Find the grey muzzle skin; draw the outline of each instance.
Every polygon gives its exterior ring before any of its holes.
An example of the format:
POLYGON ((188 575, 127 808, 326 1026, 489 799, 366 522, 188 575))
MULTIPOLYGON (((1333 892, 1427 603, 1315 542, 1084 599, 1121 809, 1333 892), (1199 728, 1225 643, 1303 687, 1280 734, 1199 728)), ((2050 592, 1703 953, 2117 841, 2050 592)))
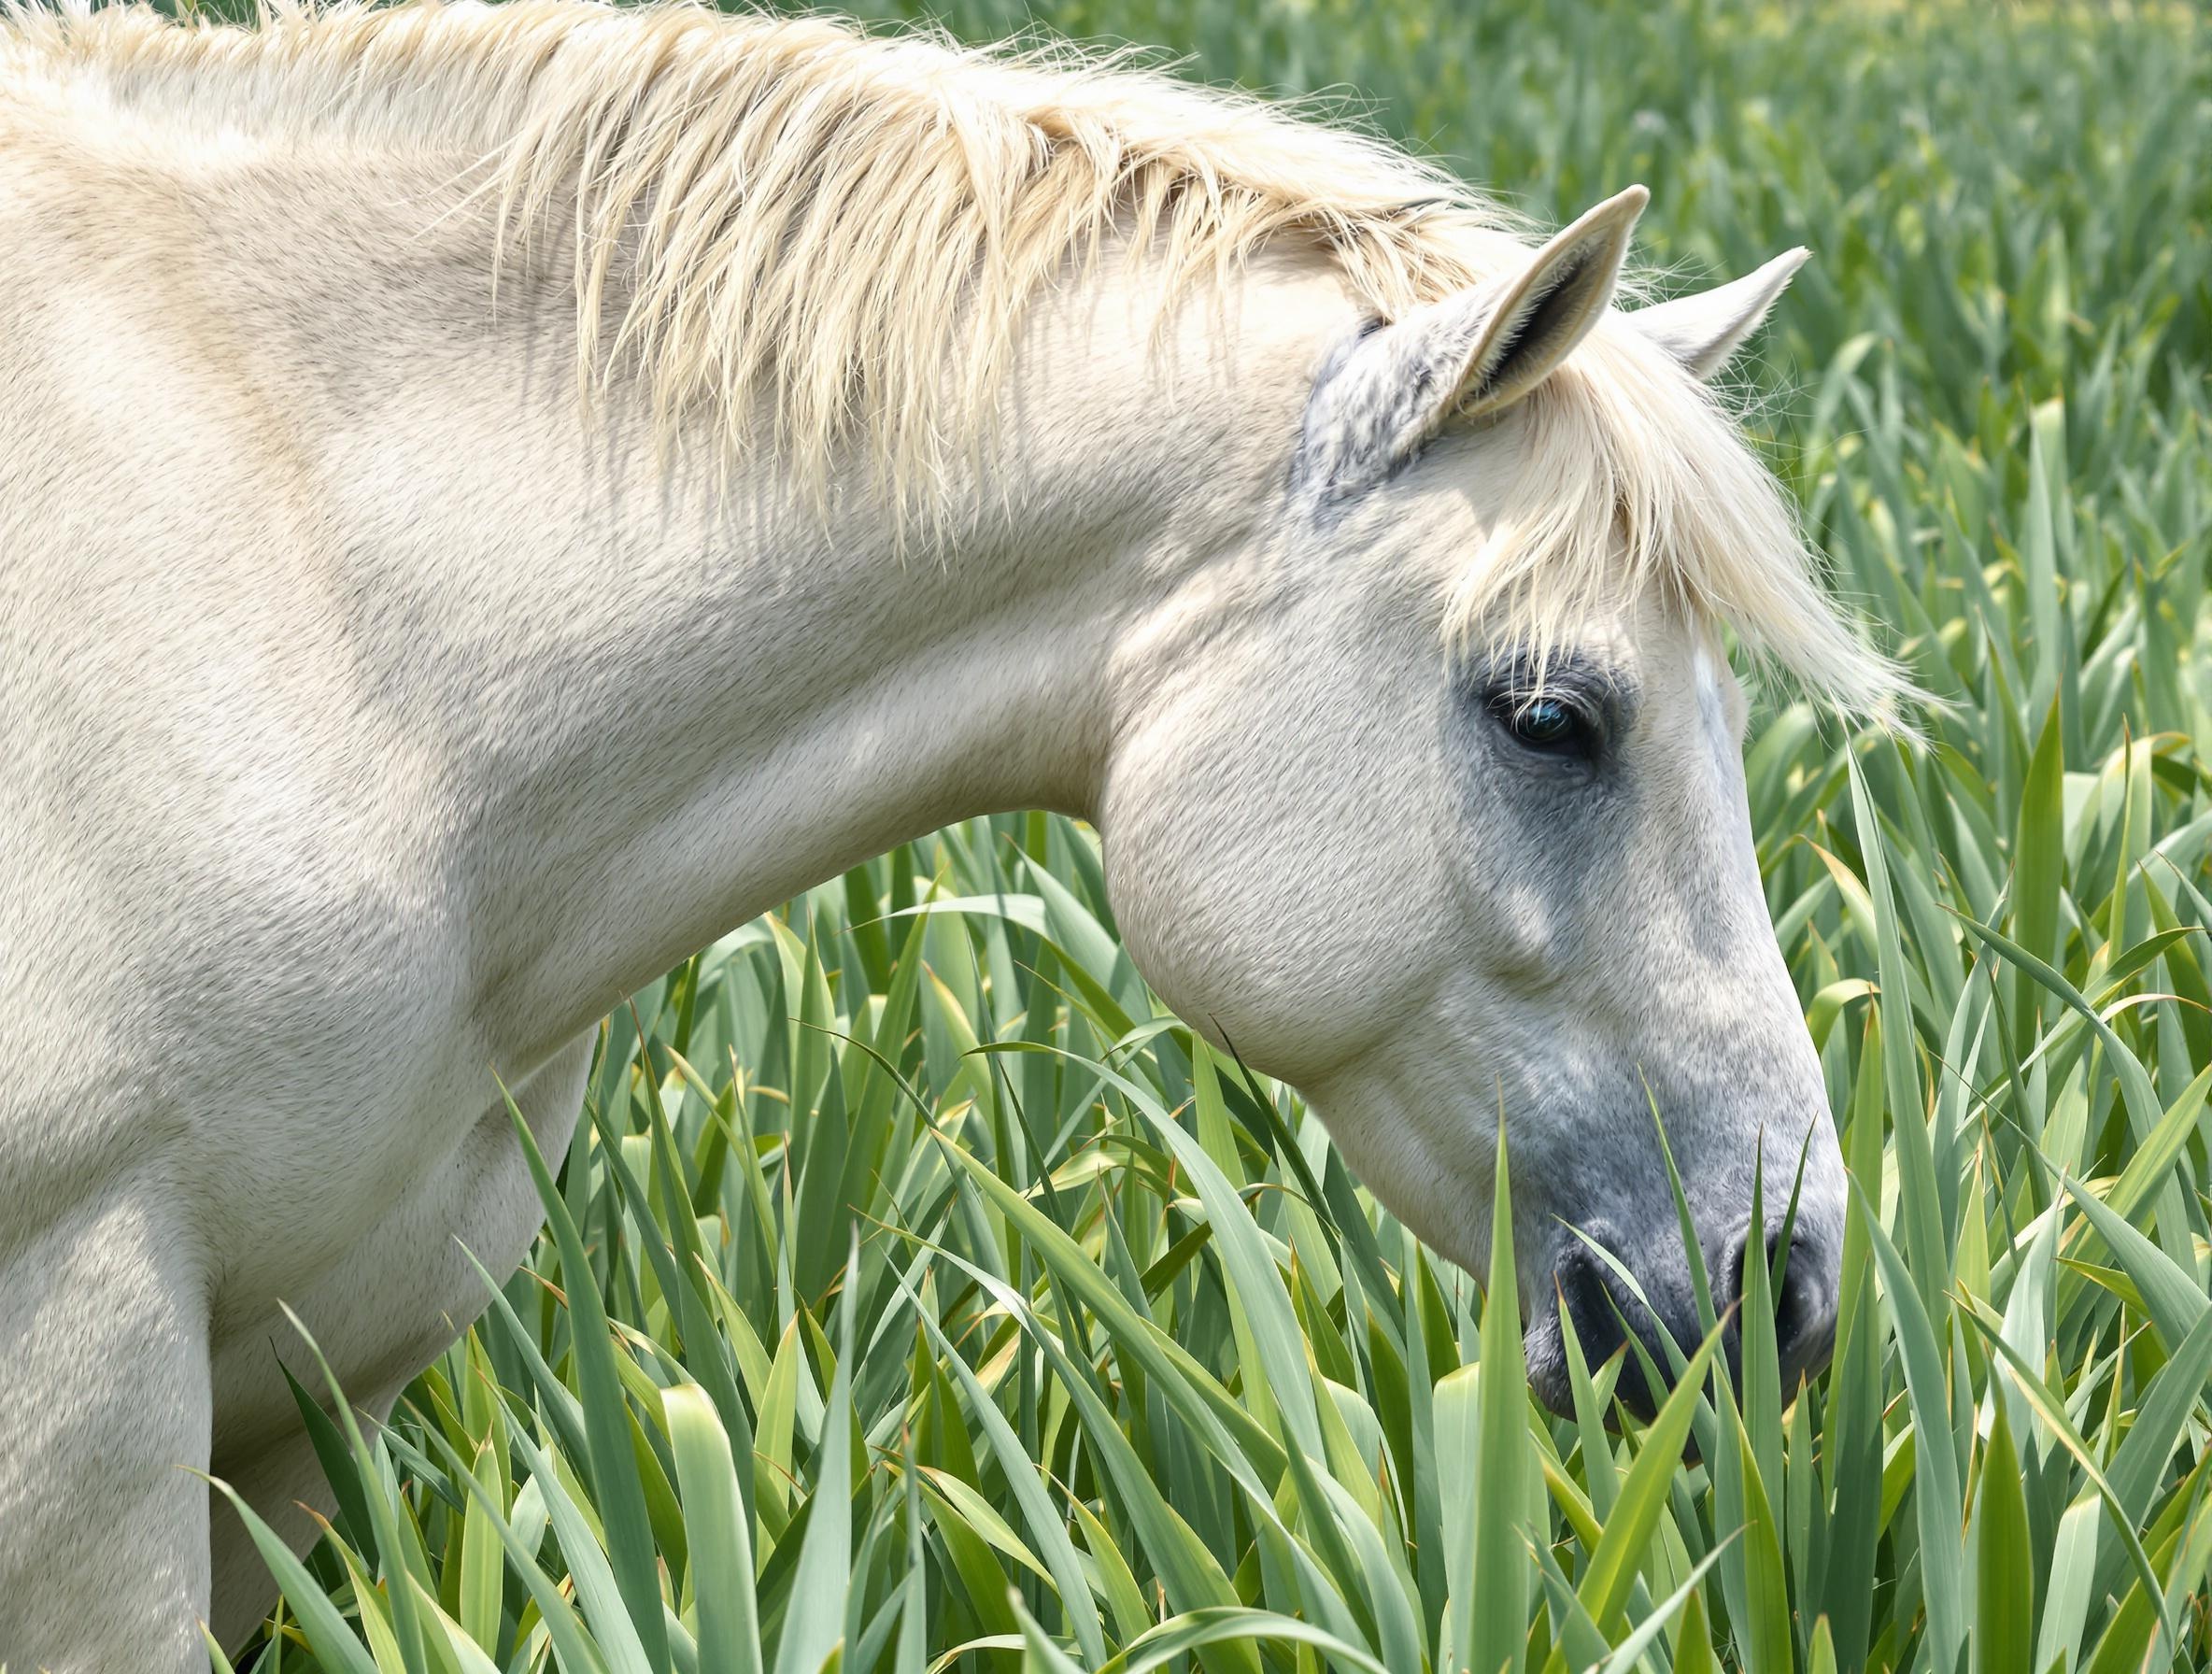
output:
MULTIPOLYGON (((1530 1383, 1552 1411, 1572 1417, 1572 1385, 1561 1335, 1562 1313, 1574 1329, 1584 1363, 1594 1375, 1615 1354, 1624 1355, 1614 1393, 1629 1412, 1643 1421, 1652 1418, 1680 1361, 1694 1352, 1704 1337, 1689 1263, 1678 1241, 1649 1233, 1631 1243, 1618 1226, 1597 1222, 1581 1229, 1634 1274, 1643 1298, 1575 1230, 1560 1228, 1552 1276, 1557 1298, 1553 1307, 1532 1309, 1524 1342, 1530 1383), (1655 1392, 1645 1369, 1646 1354, 1663 1383, 1655 1392), (1645 1354, 1627 1341, 1633 1332, 1645 1354)), ((1772 1298, 1781 1387, 1785 1400, 1800 1381, 1825 1368, 1833 1350, 1839 1289, 1840 1236, 1800 1220, 1792 1230, 1789 1258, 1772 1298)), ((1741 1312, 1743 1263, 1747 1251, 1759 1250, 1774 1271, 1784 1221, 1776 1215, 1756 1244, 1748 1236, 1748 1219, 1705 1256, 1712 1305, 1724 1328, 1722 1342, 1733 1387, 1741 1390, 1741 1312)))

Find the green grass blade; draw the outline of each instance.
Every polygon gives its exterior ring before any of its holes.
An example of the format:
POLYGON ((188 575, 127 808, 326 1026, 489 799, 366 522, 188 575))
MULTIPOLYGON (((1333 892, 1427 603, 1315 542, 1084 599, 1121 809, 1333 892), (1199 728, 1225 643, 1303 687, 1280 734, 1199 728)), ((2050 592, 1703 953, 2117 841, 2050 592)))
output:
POLYGON ((721 1426, 716 1403, 697 1385, 667 1389, 662 1398, 682 1495, 689 1548, 692 1586, 698 1608, 698 1645, 702 1667, 724 1674, 759 1674, 763 1663, 754 1594, 755 1566, 749 1516, 732 1456, 730 1438, 721 1426))
POLYGON ((660 1674, 670 1667, 654 1539, 646 1511, 644 1490, 631 1445, 628 1406, 615 1362, 616 1352, 603 1301, 577 1228, 521 1114, 503 1088, 510 1116, 558 1243, 574 1325, 584 1427, 591 1482, 608 1536, 607 1558, 639 1642, 643 1667, 660 1674))
POLYGON ((1542 1533, 1528 1526, 1528 1512, 1537 1480, 1527 1426, 1527 1383, 1518 1304, 1506 1133, 1500 1120, 1495 1156, 1491 1262, 1482 1315, 1480 1402, 1470 1587, 1472 1602, 1467 1665, 1477 1674, 1518 1674, 1524 1663, 1530 1572, 1525 1543, 1542 1533))

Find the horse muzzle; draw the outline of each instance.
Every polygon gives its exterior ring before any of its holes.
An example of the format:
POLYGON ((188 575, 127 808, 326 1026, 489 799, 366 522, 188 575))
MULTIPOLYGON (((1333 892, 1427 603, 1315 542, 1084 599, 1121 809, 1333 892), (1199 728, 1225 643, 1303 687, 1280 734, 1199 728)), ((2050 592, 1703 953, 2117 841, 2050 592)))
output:
MULTIPOLYGON (((1572 1382, 1563 1332, 1569 1328, 1593 1376, 1614 1355, 1624 1355, 1613 1393, 1632 1415, 1647 1421, 1705 1335, 1689 1260, 1678 1241, 1662 1243, 1647 1236, 1641 1260, 1614 1223, 1598 1222, 1558 1233, 1550 1285, 1538 1284, 1538 1305, 1529 1311, 1524 1344, 1531 1384, 1553 1412, 1572 1416, 1572 1382), (1550 1308, 1541 1305, 1544 1290, 1553 1292, 1550 1308)), ((1741 1389, 1745 1258, 1765 1258, 1780 1281, 1769 1284, 1776 1347, 1784 1397, 1824 1368, 1833 1351, 1839 1288, 1840 1237, 1801 1221, 1792 1229, 1787 1262, 1780 1261, 1781 1222, 1777 1218, 1755 1241, 1746 1219, 1705 1259, 1711 1303, 1723 1329, 1721 1346, 1734 1388, 1741 1389)))

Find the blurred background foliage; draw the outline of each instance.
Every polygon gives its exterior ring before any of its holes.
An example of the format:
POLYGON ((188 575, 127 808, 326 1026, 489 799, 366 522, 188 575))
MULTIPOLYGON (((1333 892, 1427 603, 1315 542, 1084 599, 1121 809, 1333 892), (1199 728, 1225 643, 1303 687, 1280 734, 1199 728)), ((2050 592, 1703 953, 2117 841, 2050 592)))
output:
POLYGON ((1765 879, 1859 1193, 1836 1361, 1808 1391, 1780 1388, 1752 1306, 1741 1378, 1690 1382, 1651 1427, 1607 1414, 1615 1366, 1584 1369, 1573 1420, 1542 1412, 1524 1387, 1510 1284, 1484 1286, 1427 1255, 1362 1192, 1293 1095, 1209 1054, 1155 1004, 1116 943, 1092 833, 1037 815, 981 819, 895 851, 716 943, 612 1017, 575 1145, 547 1162, 552 1227, 473 1333, 418 1382, 380 1435, 315 1419, 341 1510, 243 1668, 334 1671, 979 1669, 1907 1669, 1955 1674, 2206 1667, 2212 1297, 2206 1284, 2212 802, 2205 575, 2212 520, 2212 72, 2193 7, 1229 0, 958 4, 853 9, 985 39, 1031 29, 1187 52, 1183 74, 1319 99, 1427 150, 1546 222, 1638 180, 1653 192, 1638 246, 1662 292, 1740 272, 1796 243, 1815 249, 1741 379, 1751 427, 1834 557, 1837 585, 1946 706, 1909 750, 1772 698, 1755 719, 1747 773, 1765 879))

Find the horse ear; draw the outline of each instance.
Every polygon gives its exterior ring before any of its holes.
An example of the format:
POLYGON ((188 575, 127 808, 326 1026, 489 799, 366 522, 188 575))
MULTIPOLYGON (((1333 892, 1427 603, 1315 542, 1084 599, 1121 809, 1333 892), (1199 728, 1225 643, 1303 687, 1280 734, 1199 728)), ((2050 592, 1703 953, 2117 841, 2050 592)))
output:
POLYGON ((1523 268, 1498 280, 1431 304, 1358 340, 1322 373, 1307 413, 1300 471, 1328 492, 1345 492, 1384 477, 1453 420, 1495 413, 1524 398, 1555 370, 1594 326, 1613 294, 1632 229, 1649 196, 1644 187, 1633 186, 1592 209, 1538 250, 1523 268))
MULTIPOLYGON (((1633 186, 1590 210, 1541 248, 1528 265, 1487 300, 1458 301, 1459 314, 1475 313, 1470 340, 1459 355, 1451 398, 1436 418, 1436 428, 1452 417, 1472 417, 1499 410, 1521 399, 1551 375, 1585 336, 1612 297, 1635 223, 1649 199, 1645 187, 1633 186)), ((1438 345, 1453 359, 1451 344, 1438 345)), ((1451 310, 1453 301, 1437 306, 1451 310)))
POLYGON ((1810 251, 1800 247, 1780 255, 1746 277, 1710 290, 1638 310, 1627 317, 1630 322, 1675 357, 1695 378, 1708 379, 1726 364, 1737 348, 1759 325, 1810 251))

